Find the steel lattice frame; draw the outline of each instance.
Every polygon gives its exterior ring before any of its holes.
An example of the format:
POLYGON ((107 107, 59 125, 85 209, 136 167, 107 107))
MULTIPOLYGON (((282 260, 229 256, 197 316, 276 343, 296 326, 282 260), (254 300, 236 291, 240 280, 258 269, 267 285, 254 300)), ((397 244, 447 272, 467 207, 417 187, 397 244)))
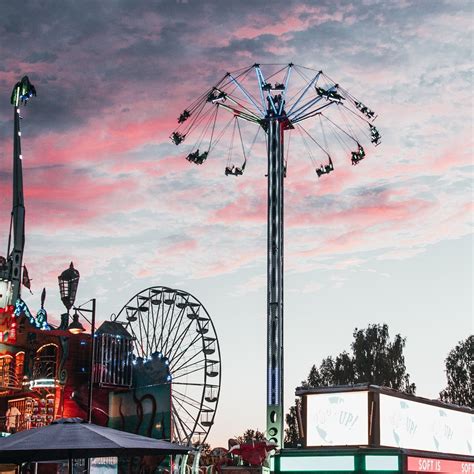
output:
POLYGON ((186 444, 205 441, 213 424, 220 394, 221 376, 221 360, 219 343, 213 322, 205 307, 194 296, 184 291, 155 285, 134 295, 113 319, 121 323, 134 338, 134 357, 146 361, 158 355, 169 368, 169 376, 165 383, 171 384, 171 394, 172 440, 186 444))
POLYGON ((263 129, 266 134, 268 177, 267 267, 267 436, 272 441, 283 447, 284 420, 283 405, 283 314, 284 292, 283 284, 284 236, 284 180, 287 170, 287 160, 284 155, 284 136, 286 132, 297 129, 307 147, 318 178, 335 170, 331 148, 335 144, 348 151, 352 164, 356 165, 365 158, 365 150, 361 142, 367 140, 377 147, 381 139, 380 133, 372 123, 376 116, 374 112, 322 72, 291 64, 285 65, 254 65, 225 75, 220 81, 191 104, 178 118, 179 126, 170 137, 176 145, 183 144, 195 129, 202 129, 192 152, 185 156, 187 160, 198 165, 203 163, 225 134, 230 122, 219 133, 218 128, 218 117, 220 109, 230 112, 234 121, 228 163, 225 169, 225 175, 242 176, 247 164, 247 159, 258 135, 258 131, 263 129), (243 121, 258 125, 257 133, 247 154, 243 142, 242 125, 243 121), (242 143, 242 166, 234 166, 230 159, 235 135, 239 136, 242 143), (300 124, 310 119, 319 121, 321 132, 318 139, 300 124), (313 143, 327 164, 316 167, 312 152, 308 146, 308 140, 313 143), (247 84, 254 71, 256 79, 256 94, 247 84), (328 113, 335 109, 343 119, 341 124, 328 113), (266 77, 261 66, 273 68, 274 72, 266 77), (299 84, 290 92, 295 74, 299 79, 299 84), (208 145, 204 152, 202 144, 208 145), (328 135, 332 143, 328 145, 328 135))

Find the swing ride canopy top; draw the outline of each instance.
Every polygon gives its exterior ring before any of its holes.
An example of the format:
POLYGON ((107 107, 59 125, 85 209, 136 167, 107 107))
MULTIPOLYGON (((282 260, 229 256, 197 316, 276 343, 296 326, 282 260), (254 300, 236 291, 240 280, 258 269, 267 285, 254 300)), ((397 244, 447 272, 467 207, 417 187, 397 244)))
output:
POLYGON ((364 144, 370 142, 376 146, 381 142, 381 135, 373 123, 376 117, 375 112, 322 72, 290 63, 284 66, 255 64, 249 67, 225 74, 216 84, 201 95, 178 116, 178 126, 169 138, 177 145, 188 142, 194 138, 186 160, 198 165, 202 164, 214 150, 220 155, 224 150, 218 149, 223 137, 230 138, 230 145, 227 151, 226 175, 238 176, 243 174, 249 157, 261 130, 267 132, 269 119, 280 119, 284 128, 294 132, 291 136, 299 137, 318 177, 334 170, 334 159, 344 154, 350 158, 353 165, 358 164, 365 156, 364 144), (308 128, 301 123, 311 118, 315 119, 308 128), (265 77, 262 68, 268 69, 272 72, 265 77))

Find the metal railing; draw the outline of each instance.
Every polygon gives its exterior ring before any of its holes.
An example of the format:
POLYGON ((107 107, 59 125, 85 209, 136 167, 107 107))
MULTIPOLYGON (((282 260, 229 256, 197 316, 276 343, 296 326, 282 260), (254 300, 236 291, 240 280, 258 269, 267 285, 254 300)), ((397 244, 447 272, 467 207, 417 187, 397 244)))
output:
POLYGON ((34 361, 32 378, 33 380, 44 379, 49 379, 56 380, 56 370, 57 364, 55 355, 39 355, 35 357, 34 361))
POLYGON ((6 389, 10 390, 21 389, 21 379, 16 374, 14 366, 10 365, 4 365, 0 367, 0 390, 4 390, 6 389))

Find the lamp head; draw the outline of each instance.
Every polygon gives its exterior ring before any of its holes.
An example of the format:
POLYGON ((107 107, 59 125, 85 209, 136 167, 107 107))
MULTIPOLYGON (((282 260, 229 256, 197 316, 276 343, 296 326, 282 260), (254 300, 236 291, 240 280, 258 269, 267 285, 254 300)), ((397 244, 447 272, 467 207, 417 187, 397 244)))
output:
POLYGON ((79 320, 79 315, 76 311, 73 315, 73 320, 69 325, 67 329, 73 334, 79 334, 85 332, 85 329, 79 320))
POLYGON ((62 272, 60 276, 58 276, 58 281, 61 299, 63 303, 68 311, 72 308, 75 300, 80 276, 79 272, 75 269, 72 261, 69 268, 62 272))

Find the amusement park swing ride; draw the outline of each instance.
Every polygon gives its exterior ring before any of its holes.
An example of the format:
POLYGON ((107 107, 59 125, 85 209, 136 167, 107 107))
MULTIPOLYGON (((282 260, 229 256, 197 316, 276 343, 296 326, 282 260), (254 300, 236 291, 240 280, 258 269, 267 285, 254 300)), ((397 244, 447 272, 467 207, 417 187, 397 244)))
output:
POLYGON ((358 165, 366 156, 365 147, 367 143, 377 146, 381 141, 381 135, 373 123, 376 117, 375 112, 322 72, 290 63, 286 65, 254 65, 232 72, 227 72, 216 84, 201 95, 179 115, 177 128, 172 133, 170 138, 175 145, 187 144, 194 135, 186 160, 200 166, 213 154, 221 155, 226 152, 220 144, 224 138, 229 139, 228 157, 224 172, 226 176, 240 176, 244 174, 253 148, 261 132, 266 136, 267 162, 267 399, 266 433, 270 442, 283 447, 284 420, 283 393, 284 386, 283 353, 283 314, 284 180, 288 171, 288 150, 284 150, 284 135, 299 137, 318 178, 335 171, 334 162, 348 157, 352 165, 358 165))
MULTIPOLYGON (((14 108, 13 165, 13 205, 7 257, 0 260, 0 418, 9 412, 16 422, 6 429, 10 432, 46 424, 61 416, 83 416, 86 409, 80 388, 93 379, 94 386, 93 421, 135 431, 141 429, 148 435, 185 443, 204 442, 213 424, 220 394, 221 366, 219 343, 212 319, 201 302, 185 291, 154 285, 138 293, 129 300, 118 314, 102 324, 95 333, 96 343, 92 345, 90 334, 77 334, 73 337, 69 331, 69 309, 73 308, 79 276, 73 265, 59 277, 66 289, 67 311, 57 329, 48 323, 43 294, 41 309, 34 316, 21 297, 21 284, 29 284, 23 262, 25 230, 20 120, 20 109, 37 92, 26 76, 14 86, 11 102, 14 108), (90 347, 95 345, 93 374, 86 372, 84 354, 92 352, 90 347), (157 404, 168 405, 168 409, 157 412, 157 404)), ((378 146, 382 138, 373 123, 375 113, 323 73, 291 64, 282 67, 264 66, 257 65, 227 74, 186 109, 178 118, 179 127, 170 136, 175 144, 187 143, 195 131, 199 131, 197 141, 186 157, 188 161, 201 166, 212 152, 222 153, 221 141, 230 136, 225 176, 243 176, 260 133, 266 136, 268 167, 267 316, 267 434, 270 442, 282 447, 283 434, 283 185, 288 169, 288 148, 284 154, 284 137, 295 135, 300 138, 319 178, 334 171, 338 160, 346 156, 354 166, 364 159, 366 141, 378 146), (257 89, 251 80, 255 76, 257 89)))
MULTIPOLYGON (((106 321, 94 332, 94 345, 90 334, 83 334, 84 329, 78 318, 83 306, 74 306, 80 273, 72 265, 58 277, 62 300, 67 310, 57 328, 48 322, 44 307, 45 293, 43 289, 41 309, 34 316, 21 296, 22 283, 29 288, 27 273, 22 263, 25 240, 25 215, 21 145, 20 110, 37 91, 26 76, 14 86, 11 100, 14 110, 13 163, 13 201, 7 258, 0 257, 0 431, 4 434, 45 425, 60 417, 80 417, 127 431, 186 444, 204 442, 213 424, 220 394, 221 364, 219 343, 212 319, 203 304, 186 291, 159 286, 150 287, 133 296, 117 315, 106 321), (85 389, 92 379, 94 395, 86 404, 85 389), (71 325, 69 314, 70 308, 75 311, 71 325), (91 365, 92 371, 86 368, 92 350, 91 365)), ((93 309, 95 317, 95 299, 93 309)))

